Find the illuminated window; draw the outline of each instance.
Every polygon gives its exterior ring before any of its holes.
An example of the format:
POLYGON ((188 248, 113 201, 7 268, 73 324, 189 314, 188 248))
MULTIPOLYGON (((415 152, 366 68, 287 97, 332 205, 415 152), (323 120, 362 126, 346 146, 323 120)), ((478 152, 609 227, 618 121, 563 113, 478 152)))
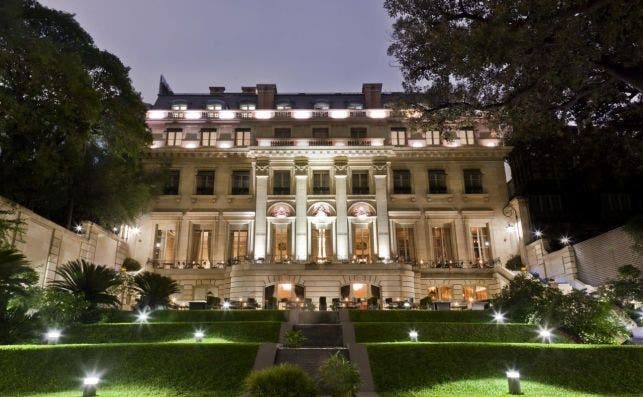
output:
POLYGON ((281 262, 286 259, 290 258, 290 241, 289 224, 274 224, 273 235, 273 256, 276 262, 281 262))
POLYGON ((446 179, 446 175, 444 170, 428 170, 429 186, 429 194, 446 194, 447 192, 446 179))
POLYGON ((451 228, 447 225, 444 226, 432 227, 433 257, 435 261, 446 261, 453 260, 452 242, 451 235, 451 228))
POLYGON ((218 101, 209 101, 206 105, 206 109, 211 111, 222 110, 223 108, 223 103, 222 103, 218 101))
POLYGON ((475 262, 481 264, 491 260, 491 245, 489 239, 489 229, 486 227, 471 227, 470 230, 471 235, 474 258, 475 262))
POLYGON ((464 181, 465 189, 465 194, 479 194, 483 193, 482 178, 482 172, 478 169, 464 169, 463 172, 464 181))
POLYGON ((329 171, 319 170, 315 170, 313 173, 313 194, 330 194, 330 176, 329 171))
POLYGON ((196 195, 214 195, 214 177, 215 175, 214 171, 208 170, 201 170, 197 172, 196 179, 196 195))
POLYGON ((351 102, 353 103, 349 103, 348 108, 348 109, 355 110, 360 110, 364 108, 364 105, 361 103, 355 102, 351 102))
POLYGON ((175 249, 176 235, 174 230, 165 230, 157 228, 155 235, 154 245, 153 252, 153 258, 154 260, 166 263, 173 263, 175 260, 175 249))
POLYGON ((475 291, 475 299, 478 300, 487 300, 489 299, 488 292, 486 287, 476 286, 475 291))
POLYGON ((249 194, 250 180, 250 175, 249 171, 233 171, 232 176, 232 187, 231 194, 236 195, 245 195, 249 194))
POLYGON ((233 230, 230 235, 230 257, 233 259, 243 259, 247 256, 248 240, 248 230, 233 230))
POLYGON ((166 134, 166 145, 169 146, 181 146, 182 144, 182 130, 178 129, 168 129, 166 134))
POLYGON ((187 110, 187 102, 182 100, 178 101, 174 101, 171 106, 171 109, 174 110, 178 111, 181 110, 187 110))
POLYGON ((201 137, 200 142, 201 146, 206 147, 211 147, 216 145, 216 129, 202 129, 200 133, 201 134, 200 139, 201 137))
POLYGON ((192 260, 198 262, 207 261, 211 261, 211 250, 212 230, 205 230, 195 229, 193 233, 192 239, 193 243, 192 256, 192 260))
POLYGON ((254 103, 244 103, 240 104, 240 110, 244 110, 248 111, 249 110, 255 110, 256 108, 256 104, 254 103))
POLYGON ((276 105, 276 109, 279 110, 288 110, 292 109, 292 105, 289 103, 285 102, 283 103, 279 103, 276 105))
POLYGON ((371 258, 371 235, 369 226, 366 224, 354 224, 353 233, 353 253, 354 259, 359 261, 370 262, 371 258))
POLYGON ((391 145, 396 146, 406 146, 406 129, 404 128, 395 128, 390 131, 391 143, 391 145))
POLYGON ((432 131, 427 131, 425 132, 426 144, 430 146, 435 145, 440 145, 440 135, 441 137, 440 131, 436 131, 434 130, 432 131))
POLYGON ((240 147, 250 146, 250 129, 248 128, 237 128, 235 131, 235 146, 240 147))
POLYGON ((333 249, 332 248, 332 234, 329 224, 317 225, 319 224, 312 224, 311 248, 311 252, 314 260, 324 260, 332 256, 333 249))
POLYGON ((444 301, 448 301, 453 299, 452 296, 452 288, 444 286, 439 288, 439 300, 444 301))
POLYGON ((466 130, 457 130, 456 134, 460 141, 460 144, 465 145, 473 145, 474 143, 474 134, 473 130, 469 129, 464 129, 466 130))
POLYGON ((318 102, 314 104, 313 108, 316 110, 328 110, 330 107, 328 103, 326 102, 318 102))
POLYGON ((399 261, 409 262, 415 260, 414 250, 415 252, 414 243, 414 231, 412 227, 406 226, 398 226, 395 230, 396 235, 398 258, 399 261))

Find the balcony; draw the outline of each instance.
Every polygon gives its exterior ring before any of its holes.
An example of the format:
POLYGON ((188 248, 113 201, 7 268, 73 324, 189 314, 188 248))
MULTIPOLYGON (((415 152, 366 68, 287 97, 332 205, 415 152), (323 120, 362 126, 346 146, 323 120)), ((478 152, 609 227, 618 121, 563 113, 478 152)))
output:
POLYGON ((356 147, 375 147, 384 146, 385 138, 330 138, 326 139, 312 138, 291 138, 287 139, 281 138, 269 138, 257 137, 257 146, 262 147, 356 147))
POLYGON ((147 120, 233 120, 254 119, 258 120, 279 119, 323 119, 328 118, 335 119, 358 118, 362 119, 366 118, 377 119, 388 118, 391 114, 391 109, 366 109, 362 110, 328 109, 321 110, 315 109, 279 110, 265 109, 257 110, 218 110, 214 111, 210 110, 151 110, 147 112, 147 120))

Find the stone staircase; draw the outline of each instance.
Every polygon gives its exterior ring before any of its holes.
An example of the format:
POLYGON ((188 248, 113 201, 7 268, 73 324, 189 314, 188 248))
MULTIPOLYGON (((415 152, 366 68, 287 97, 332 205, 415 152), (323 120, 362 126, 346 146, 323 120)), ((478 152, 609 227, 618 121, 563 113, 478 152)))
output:
POLYGON ((281 348, 277 349, 275 360, 275 364, 290 363, 297 365, 303 369, 313 377, 317 377, 319 368, 331 355, 338 353, 349 359, 348 350, 344 345, 342 328, 337 313, 323 312, 304 312, 299 319, 300 323, 293 325, 292 330, 301 330, 306 338, 302 348, 281 348))

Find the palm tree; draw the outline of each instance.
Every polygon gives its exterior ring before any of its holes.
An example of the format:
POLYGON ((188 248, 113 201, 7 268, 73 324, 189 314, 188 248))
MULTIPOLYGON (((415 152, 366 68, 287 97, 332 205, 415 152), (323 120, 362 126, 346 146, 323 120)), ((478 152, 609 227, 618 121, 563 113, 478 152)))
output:
POLYGON ((29 265, 29 263, 24 256, 18 251, 12 248, 0 248, 0 305, 8 303, 8 299, 18 296, 23 296, 27 294, 27 288, 37 283, 38 279, 38 275, 29 265))
POLYGON ((142 308, 145 307, 155 308, 159 306, 165 306, 169 305, 170 295, 180 292, 180 289, 178 283, 169 277, 163 276, 159 274, 146 271, 147 272, 140 273, 134 277, 134 288, 140 295, 138 306, 142 308))
POLYGON ((80 258, 79 260, 69 261, 56 271, 57 276, 62 278, 52 282, 52 286, 57 289, 66 291, 78 296, 82 296, 90 306, 95 308, 100 304, 115 306, 119 304, 117 297, 108 292, 109 289, 120 285, 121 280, 117 272, 104 266, 98 265, 80 258))

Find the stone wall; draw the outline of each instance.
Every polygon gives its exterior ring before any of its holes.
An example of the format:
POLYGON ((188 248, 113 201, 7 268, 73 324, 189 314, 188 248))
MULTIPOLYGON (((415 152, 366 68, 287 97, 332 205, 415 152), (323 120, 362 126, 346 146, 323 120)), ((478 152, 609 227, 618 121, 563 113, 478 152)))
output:
POLYGON ((19 218, 23 223, 21 232, 15 233, 12 237, 12 245, 23 253, 39 275, 39 285, 43 285, 55 279, 55 273, 58 267, 69 261, 82 258, 114 269, 119 270, 123 260, 127 253, 127 244, 115 234, 106 230, 95 224, 86 221, 82 225, 82 231, 78 233, 69 230, 29 210, 0 196, 0 209, 12 211, 11 218, 19 218))

